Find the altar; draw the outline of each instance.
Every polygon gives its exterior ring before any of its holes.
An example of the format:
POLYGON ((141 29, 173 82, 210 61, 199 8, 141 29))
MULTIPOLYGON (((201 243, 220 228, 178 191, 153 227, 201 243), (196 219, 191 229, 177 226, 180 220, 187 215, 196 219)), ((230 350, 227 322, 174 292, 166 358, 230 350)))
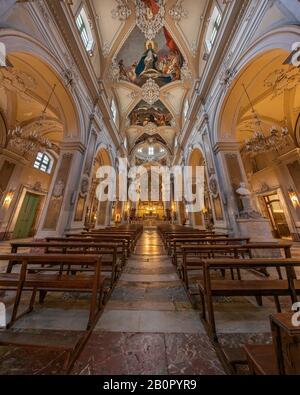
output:
POLYGON ((137 216, 143 220, 146 221, 154 221, 161 220, 164 218, 165 214, 164 206, 163 202, 140 202, 138 209, 137 216))

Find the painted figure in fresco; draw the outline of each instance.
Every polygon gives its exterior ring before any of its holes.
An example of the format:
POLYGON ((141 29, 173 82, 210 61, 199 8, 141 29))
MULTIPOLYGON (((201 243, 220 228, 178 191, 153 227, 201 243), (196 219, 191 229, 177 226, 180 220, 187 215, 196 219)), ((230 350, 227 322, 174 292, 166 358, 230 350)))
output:
POLYGON ((130 121, 130 125, 135 126, 145 126, 150 123, 154 124, 158 127, 165 126, 172 126, 172 120, 173 118, 171 113, 164 107, 162 103, 159 103, 153 106, 149 106, 146 102, 140 102, 136 107, 131 113, 129 117, 130 121))
POLYGON ((132 66, 128 69, 127 74, 130 82, 135 83, 137 79, 136 69, 137 65, 136 61, 132 66))
MULTIPOLYGON (((178 47, 166 28, 164 28, 157 38, 157 41, 149 40, 145 43, 145 51, 140 58, 134 58, 130 55, 131 51, 127 48, 122 50, 118 58, 120 71, 120 79, 126 81, 131 82, 141 87, 150 78, 154 79, 157 84, 161 87, 167 84, 181 79, 181 70, 184 59, 178 47), (131 58, 130 64, 126 64, 126 59, 131 58)), ((155 0, 149 0, 149 4, 152 3, 150 9, 155 16, 153 9, 158 5, 155 0)), ((136 43, 132 42, 133 47, 136 43)))
POLYGON ((146 73, 150 70, 155 70, 157 71, 156 65, 158 58, 158 57, 154 49, 154 45, 153 42, 149 41, 146 45, 147 50, 145 52, 137 66, 135 71, 137 76, 139 76, 146 73))
POLYGON ((120 76, 121 79, 123 79, 127 80, 128 78, 124 63, 123 59, 122 58, 119 62, 120 76))

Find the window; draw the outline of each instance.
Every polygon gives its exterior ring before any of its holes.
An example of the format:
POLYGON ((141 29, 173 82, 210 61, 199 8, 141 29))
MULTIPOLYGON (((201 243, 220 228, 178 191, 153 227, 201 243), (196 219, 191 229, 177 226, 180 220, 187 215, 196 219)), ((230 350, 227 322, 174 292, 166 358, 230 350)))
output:
POLYGON ((43 153, 39 152, 34 163, 34 168, 43 172, 46 173, 50 174, 51 172, 53 161, 46 153, 43 153))
POLYGON ((84 9, 82 7, 82 9, 78 16, 77 15, 76 23, 81 36, 81 38, 85 47, 87 51, 91 51, 93 47, 94 42, 86 13, 84 9))
POLYGON ((217 36, 221 23, 222 17, 217 7, 215 7, 212 14, 208 27, 206 38, 206 44, 208 51, 209 52, 210 52, 217 36))
POLYGON ((148 152, 149 156, 154 156, 154 147, 150 146, 148 152))
POLYGON ((116 125, 117 117, 117 109, 116 104, 113 98, 111 104, 111 109, 113 117, 113 120, 116 125))
POLYGON ((184 120, 188 119, 187 118, 187 117, 189 110, 189 102, 187 98, 184 103, 184 107, 183 112, 184 120))

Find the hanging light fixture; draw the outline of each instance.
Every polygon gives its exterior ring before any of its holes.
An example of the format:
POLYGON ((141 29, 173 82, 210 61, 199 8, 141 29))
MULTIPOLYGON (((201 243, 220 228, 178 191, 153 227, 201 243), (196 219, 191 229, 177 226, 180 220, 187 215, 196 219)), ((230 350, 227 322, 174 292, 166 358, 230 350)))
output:
POLYGON ((251 111, 257 128, 253 133, 253 137, 245 141, 244 147, 242 149, 243 152, 247 154, 254 154, 265 153, 274 151, 278 152, 284 148, 290 141, 290 135, 287 126, 283 127, 279 131, 274 125, 270 129, 270 134, 265 136, 262 126, 262 121, 259 115, 256 111, 253 104, 248 92, 244 84, 242 84, 243 87, 251 107, 251 111))
POLYGON ((47 102, 45 107, 42 112, 40 117, 37 123, 37 130, 29 131, 30 132, 25 131, 19 126, 12 130, 8 130, 8 139, 7 146, 10 150, 18 152, 22 156, 31 158, 36 156, 39 151, 41 151, 53 148, 53 144, 48 139, 41 136, 39 132, 41 130, 43 121, 45 120, 46 112, 48 108, 56 87, 56 84, 54 84, 47 102))

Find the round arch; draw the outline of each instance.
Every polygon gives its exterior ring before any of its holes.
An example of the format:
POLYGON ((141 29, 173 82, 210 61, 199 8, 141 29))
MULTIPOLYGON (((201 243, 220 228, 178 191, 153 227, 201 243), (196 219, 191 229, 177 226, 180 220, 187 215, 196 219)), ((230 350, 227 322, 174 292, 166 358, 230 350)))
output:
POLYGON ((56 91, 56 97, 60 97, 62 119, 64 123, 64 140, 80 141, 84 145, 86 140, 85 131, 85 125, 83 113, 81 109, 80 101, 74 91, 66 89, 63 79, 64 72, 63 63, 52 54, 48 48, 47 48, 37 40, 24 33, 10 29, 2 29, 0 32, 0 40, 6 47, 7 53, 13 61, 13 56, 17 56, 24 61, 32 63, 33 68, 38 71, 40 76, 44 74, 51 76, 51 79, 56 82, 57 86, 56 91))
MULTIPOLYGON (((236 77, 229 90, 224 90, 220 95, 214 117, 212 120, 213 139, 213 145, 219 142, 230 141, 236 141, 235 136, 233 136, 232 125, 236 119, 236 113, 231 118, 231 123, 230 121, 224 124, 224 115, 228 107, 228 100, 242 78, 250 67, 257 62, 267 62, 268 57, 276 56, 281 57, 282 64, 290 53, 292 43, 299 41, 300 27, 295 25, 291 25, 278 28, 271 31, 262 36, 253 43, 243 54, 231 68, 236 73, 236 77)), ((251 81, 255 81, 256 74, 254 73, 248 77, 251 81)), ((232 115, 228 114, 226 115, 229 117, 232 115)))
POLYGON ((202 166, 205 164, 204 161, 204 155, 201 147, 199 146, 201 145, 196 145, 198 146, 194 146, 187 159, 187 162, 188 166, 193 166, 191 167, 198 166, 202 166))
POLYGON ((108 149, 106 145, 102 144, 100 144, 97 148, 95 155, 95 160, 97 160, 101 166, 113 166, 113 159, 109 150, 108 149))

